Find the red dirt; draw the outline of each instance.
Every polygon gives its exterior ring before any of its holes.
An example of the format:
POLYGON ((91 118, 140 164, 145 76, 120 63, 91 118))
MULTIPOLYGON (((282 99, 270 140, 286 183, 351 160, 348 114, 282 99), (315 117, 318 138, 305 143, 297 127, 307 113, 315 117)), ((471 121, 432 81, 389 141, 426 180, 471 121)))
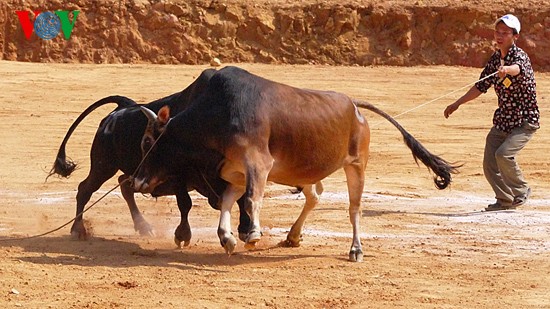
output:
MULTIPOLYGON (((0 2, 0 101, 0 308, 493 308, 550 308, 550 258, 550 155, 550 130, 545 119, 549 118, 550 78, 549 72, 550 6, 547 1, 507 1, 344 1, 284 1, 280 0, 176 1, 36 1, 11 0, 0 2), (395 116, 477 80, 482 64, 490 52, 492 21, 509 10, 520 17, 524 26, 519 45, 529 52, 535 65, 543 127, 517 158, 533 191, 531 200, 519 210, 483 214, 480 210, 494 199, 480 168, 486 135, 497 100, 492 92, 465 106, 446 120, 442 115, 445 107, 462 94, 462 90, 396 118, 400 123, 430 150, 452 162, 465 162, 449 190, 437 191, 426 168, 416 166, 398 131, 379 116, 364 112, 372 127, 371 156, 367 172, 362 214, 363 264, 346 261, 351 239, 344 173, 338 172, 326 179, 320 204, 307 219, 301 248, 277 247, 302 209, 303 197, 290 194, 287 187, 269 186, 261 216, 264 235, 256 251, 246 251, 240 242, 234 256, 226 257, 216 235, 218 215, 201 196, 194 194, 190 222, 194 233, 190 247, 177 250, 171 238, 180 218, 174 199, 136 196, 145 218, 155 227, 156 237, 142 237, 135 232, 126 206, 117 189, 84 215, 95 236, 88 241, 71 241, 68 226, 47 236, 28 240, 18 238, 50 231, 71 219, 75 212, 75 197, 78 184, 88 175, 90 145, 100 120, 112 110, 111 105, 96 111, 83 122, 70 140, 66 152, 81 166, 69 179, 45 178, 68 127, 88 105, 102 97, 120 93, 144 103, 184 89, 217 56, 224 63, 234 62, 260 76, 299 87, 339 91, 371 102, 395 116), (21 9, 82 10, 70 41, 59 37, 47 42, 35 36, 26 41, 14 12, 21 9)), ((92 202, 117 184, 114 176, 92 198, 92 202)))
POLYGON ((550 4, 546 1, 515 1, 511 8, 508 1, 448 1, 444 0, 396 1, 297 1, 281 0, 265 0, 248 2, 240 0, 188 1, 177 0, 169 1, 124 0, 33 1, 10 0, 0 3, 0 59, 39 62, 193 64, 208 64, 215 56, 223 62, 246 62, 282 64, 393 65, 405 66, 442 64, 479 67, 484 64, 493 49, 491 45, 493 24, 498 16, 511 12, 519 17, 523 25, 519 43, 530 55, 536 70, 550 71, 550 57, 546 56, 550 45, 550 4), (15 10, 33 10, 50 11, 57 10, 80 11, 71 37, 66 41, 61 34, 52 40, 44 41, 34 34, 29 41, 24 36, 15 10))
MULTIPOLYGON (((69 221, 74 214, 76 189, 89 170, 88 155, 90 143, 101 118, 107 115, 111 107, 96 111, 77 130, 68 145, 68 155, 82 165, 70 179, 45 178, 66 130, 83 109, 100 97, 119 93, 146 102, 180 90, 191 82, 206 66, 32 64, 0 61, 0 133, 2 144, 0 151, 0 239, 0 264, 0 307, 47 308, 137 308, 152 307, 175 308, 400 308, 549 308, 550 234, 550 156, 550 132, 544 120, 550 111, 547 104, 541 104, 543 126, 518 158, 533 189, 532 200, 518 211, 487 213, 478 212, 492 200, 493 195, 482 174, 481 163, 484 136, 488 132, 496 100, 493 92, 460 109, 449 120, 442 117, 443 108, 462 93, 457 93, 397 118, 400 123, 429 149, 449 160, 466 163, 449 190, 436 190, 426 169, 415 165, 397 130, 379 116, 364 112, 372 127, 371 157, 367 172, 363 203, 362 238, 366 256, 363 263, 348 263, 347 254, 351 241, 351 227, 348 219, 345 182, 342 171, 327 178, 320 205, 307 220, 302 246, 298 248, 277 248, 300 211, 303 198, 289 193, 286 187, 271 186, 262 211, 263 237, 256 251, 246 251, 240 242, 235 255, 228 257, 220 246, 216 233, 218 212, 207 206, 205 199, 195 194, 190 220, 194 235, 190 247, 178 251, 171 238, 180 218, 174 199, 138 197, 138 203, 146 218, 156 229, 157 237, 147 238, 137 236, 124 202, 117 190, 84 215, 96 235, 89 241, 72 241, 67 227, 45 237, 21 241, 18 237, 43 233, 69 221)), ((241 66, 259 75, 300 87, 341 91, 356 98, 369 100, 394 116, 477 79, 480 70, 445 66, 408 68, 392 67, 345 67, 269 65, 247 64, 241 66)), ((550 74, 537 73, 540 100, 544 103, 550 95, 550 74)), ((116 184, 116 176, 91 198, 93 202, 116 184)))

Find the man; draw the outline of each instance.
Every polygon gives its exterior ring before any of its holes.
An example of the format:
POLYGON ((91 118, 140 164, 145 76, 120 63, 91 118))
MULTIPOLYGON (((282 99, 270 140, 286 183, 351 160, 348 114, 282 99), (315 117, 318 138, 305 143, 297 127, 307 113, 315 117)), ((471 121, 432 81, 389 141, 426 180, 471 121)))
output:
POLYGON ((529 57, 521 48, 517 47, 515 43, 519 37, 521 26, 518 18, 508 13, 496 20, 494 36, 498 48, 489 60, 481 74, 480 81, 473 86, 460 98, 445 109, 444 116, 447 118, 463 104, 476 98, 493 86, 498 98, 498 107, 494 113, 493 120, 493 126, 487 136, 486 140, 483 163, 484 174, 495 193, 496 201, 484 209, 488 211, 514 209, 526 203, 531 193, 531 189, 527 184, 515 159, 520 150, 525 146, 539 127, 540 114, 537 106, 536 89, 534 74, 529 57))

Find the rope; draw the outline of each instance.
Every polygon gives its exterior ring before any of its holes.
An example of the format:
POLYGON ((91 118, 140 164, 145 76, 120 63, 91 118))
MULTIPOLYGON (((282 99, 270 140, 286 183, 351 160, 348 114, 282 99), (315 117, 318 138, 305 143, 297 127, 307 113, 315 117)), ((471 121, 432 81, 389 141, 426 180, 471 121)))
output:
POLYGON ((150 148, 143 157, 134 172, 130 178, 133 180, 135 177, 137 173, 150 153, 162 136, 166 130, 166 128, 170 122, 171 121, 171 117, 166 124, 164 130, 160 132, 160 133, 156 140, 155 140, 150 148))
MULTIPOLYGON (((131 177, 127 178, 114 187, 108 191, 95 202, 86 208, 69 221, 66 223, 54 229, 41 234, 26 237, 12 238, 6 238, 0 239, 0 242, 6 241, 21 240, 25 240, 37 238, 42 237, 55 232, 63 228, 76 220, 76 218, 82 215, 98 203, 109 194, 126 182, 132 181, 142 165, 145 160, 164 133, 164 129, 159 135, 151 147, 143 157, 137 168, 135 170, 131 177)), ((170 122, 170 119, 166 125, 170 122)))
POLYGON ((86 208, 72 219, 66 223, 54 229, 44 233, 36 235, 26 237, 12 238, 6 238, 0 239, 0 241, 24 240, 32 239, 41 237, 55 232, 63 228, 71 223, 76 220, 76 218, 82 215, 98 203, 109 194, 123 184, 123 183, 128 181, 128 179, 126 179, 120 183, 107 192, 91 205, 86 208))
MULTIPOLYGON (((86 208, 72 219, 66 223, 54 229, 41 234, 25 237, 4 239, 0 239, 0 241, 25 240, 37 238, 42 237, 55 232, 63 228, 76 220, 76 218, 82 215, 98 203, 109 194, 116 189, 126 182, 134 179, 137 173, 141 167, 145 160, 166 130, 163 130, 156 139, 151 147, 143 157, 141 161, 135 170, 131 177, 126 179, 108 191, 95 202, 91 205, 86 208)), ((498 71, 487 76, 441 96, 394 116, 392 118, 396 118, 420 108, 431 103, 454 93, 467 87, 484 80, 498 73, 498 71)), ((202 172, 201 175, 207 183, 212 191, 215 192, 208 182, 202 172)), ((371 128, 381 123, 383 123, 379 122, 374 124, 371 128)), ((170 118, 166 126, 167 126, 171 119, 170 118)))
MULTIPOLYGON (((489 78, 499 73, 497 71, 487 76, 476 81, 459 88, 441 96, 424 103, 413 108, 396 115, 392 118, 396 118, 413 111, 436 101, 452 94, 463 89, 473 85, 479 82, 489 78)), ((382 123, 386 123, 381 121, 372 125, 371 128, 372 128, 382 123)))

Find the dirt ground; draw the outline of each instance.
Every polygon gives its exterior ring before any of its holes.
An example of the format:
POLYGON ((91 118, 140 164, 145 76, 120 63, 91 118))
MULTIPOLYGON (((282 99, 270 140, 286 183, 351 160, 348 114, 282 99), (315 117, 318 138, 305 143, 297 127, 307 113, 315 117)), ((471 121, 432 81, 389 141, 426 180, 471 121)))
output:
MULTIPOLYGON (((321 203, 307 220, 301 248, 278 248, 301 209, 304 196, 291 194, 285 186, 270 186, 261 215, 264 235, 255 251, 247 251, 240 242, 233 256, 226 256, 216 236, 218 212, 210 208, 203 197, 193 193, 194 205, 190 220, 194 235, 190 246, 179 250, 173 244, 173 231, 180 219, 174 198, 166 197, 155 199, 138 194, 137 201, 147 220, 155 227, 155 237, 140 237, 134 230, 126 205, 117 189, 84 215, 95 234, 88 242, 70 239, 68 226, 46 236, 22 241, 18 238, 40 234, 60 226, 74 217, 76 188, 88 173, 90 144, 100 120, 112 110, 112 105, 98 110, 82 123, 68 144, 67 155, 82 165, 69 179, 46 178, 60 143, 71 123, 89 104, 107 95, 120 94, 145 102, 182 90, 207 66, 163 65, 117 65, 20 63, 1 61, 0 70, 0 308, 424 308, 550 308, 550 155, 550 106, 550 73, 536 73, 543 126, 517 158, 532 188, 532 199, 518 211, 480 212, 494 197, 482 174, 481 166, 484 138, 489 129, 497 98, 491 91, 444 120, 443 109, 466 90, 461 88, 477 80, 480 69, 438 66, 416 67, 341 67, 244 64, 240 66, 262 76, 294 86, 338 91, 371 102, 394 116, 398 121, 430 150, 452 162, 465 163, 449 190, 437 191, 426 168, 416 166, 398 131, 382 118, 364 110, 372 128, 371 154, 363 197, 362 236, 365 258, 363 264, 346 261, 351 239, 351 227, 348 216, 346 182, 341 171, 326 179, 321 203), (456 90, 453 94, 428 104, 431 100, 456 90)), ((95 201, 116 185, 116 176, 91 198, 95 201)))

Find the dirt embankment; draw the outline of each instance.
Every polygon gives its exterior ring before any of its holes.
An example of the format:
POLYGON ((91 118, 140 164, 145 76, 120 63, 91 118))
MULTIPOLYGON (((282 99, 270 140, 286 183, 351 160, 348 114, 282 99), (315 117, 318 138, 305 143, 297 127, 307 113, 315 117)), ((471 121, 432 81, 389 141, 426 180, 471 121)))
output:
POLYGON ((43 1, 10 0, 0 4, 0 37, 1 59, 38 62, 205 64, 217 57, 224 62, 243 62, 348 65, 411 65, 434 64, 482 66, 491 52, 492 24, 497 17, 511 11, 521 19, 523 27, 518 45, 528 52, 536 70, 550 71, 550 58, 546 56, 550 45, 550 5, 542 1, 533 1, 517 4, 515 8, 488 1, 462 1, 459 5, 441 0, 411 2, 407 1, 295 1, 268 0, 260 1, 203 1, 109 0, 43 1), (33 33, 30 39, 26 38, 16 14, 17 10, 33 10, 50 11, 59 10, 80 11, 70 39, 66 40, 62 34, 51 40, 43 40, 33 33))

